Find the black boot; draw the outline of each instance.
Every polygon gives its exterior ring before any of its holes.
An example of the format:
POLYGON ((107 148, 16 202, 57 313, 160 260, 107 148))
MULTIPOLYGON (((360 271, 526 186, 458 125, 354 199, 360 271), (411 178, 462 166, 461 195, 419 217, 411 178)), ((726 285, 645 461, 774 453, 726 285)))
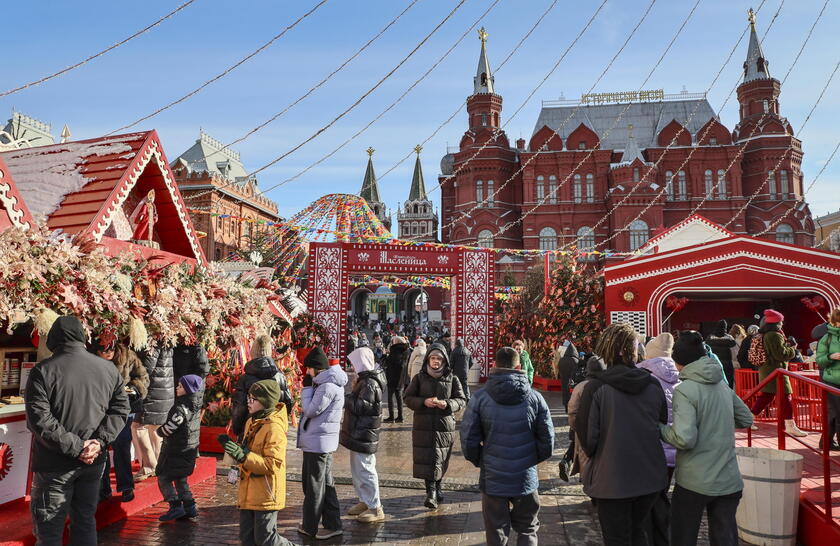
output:
POLYGON ((436 490, 436 482, 432 480, 425 480, 426 492, 426 498, 423 505, 432 510, 437 509, 438 505, 436 490))
POLYGON ((198 514, 195 500, 193 499, 183 501, 184 516, 177 519, 184 519, 197 518, 198 514))
POLYGON ((159 521, 164 522, 170 521, 176 519, 182 518, 185 514, 184 509, 180 500, 176 501, 169 501, 169 505, 170 507, 168 511, 159 517, 159 521))
POLYGON ((444 501, 441 484, 443 480, 437 480, 435 484, 436 495, 438 503, 443 503, 444 501))

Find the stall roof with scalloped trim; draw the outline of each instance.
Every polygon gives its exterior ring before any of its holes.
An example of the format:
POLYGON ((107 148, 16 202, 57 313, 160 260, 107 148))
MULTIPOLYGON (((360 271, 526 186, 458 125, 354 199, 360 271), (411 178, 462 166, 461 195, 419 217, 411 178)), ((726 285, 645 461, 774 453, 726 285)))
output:
POLYGON ((156 190, 156 204, 159 218, 156 230, 163 250, 206 263, 195 232, 156 131, 142 132, 0 152, 35 220, 46 219, 49 229, 59 229, 69 234, 88 233, 99 243, 116 217, 125 215, 126 199, 131 195, 130 204, 138 202, 150 189, 156 190))

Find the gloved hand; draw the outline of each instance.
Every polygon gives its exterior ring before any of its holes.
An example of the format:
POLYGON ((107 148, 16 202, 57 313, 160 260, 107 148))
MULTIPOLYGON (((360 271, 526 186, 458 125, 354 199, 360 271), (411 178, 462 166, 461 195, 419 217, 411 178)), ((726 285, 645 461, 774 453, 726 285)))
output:
POLYGON ((221 434, 217 436, 217 442, 222 446, 220 447, 224 448, 226 443, 232 441, 232 439, 229 435, 225 434, 221 434))
POLYGON ((313 384, 313 378, 310 374, 306 374, 303 379, 303 386, 305 387, 314 385, 313 384))
POLYGON ((225 452, 231 456, 235 460, 240 464, 244 462, 249 451, 248 448, 244 448, 238 444, 232 441, 229 441, 224 444, 224 448, 225 452))

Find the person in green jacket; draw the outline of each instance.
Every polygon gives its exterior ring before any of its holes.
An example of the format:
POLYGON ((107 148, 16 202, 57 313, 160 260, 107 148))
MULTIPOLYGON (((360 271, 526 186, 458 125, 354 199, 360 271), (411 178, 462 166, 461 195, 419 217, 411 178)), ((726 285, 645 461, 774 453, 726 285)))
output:
MULTIPOLYGON (((777 369, 787 369, 787 364, 796 354, 796 349, 788 344, 782 330, 784 317, 782 313, 768 308, 764 313, 763 324, 759 330, 762 338, 765 361, 758 367, 759 383, 777 369)), ((782 416, 785 421, 785 432, 793 436, 800 437, 808 436, 795 425, 791 400, 792 388, 788 377, 783 377, 785 392, 781 410, 782 416)), ((777 382, 774 380, 764 386, 750 409, 753 415, 758 415, 769 405, 775 401, 776 387, 777 382)))
MULTIPOLYGON (((827 332, 819 341, 816 348, 816 362, 819 367, 822 380, 829 385, 840 388, 840 308, 832 310, 827 327, 827 332)), ((834 440, 836 435, 840 441, 840 430, 837 430, 837 423, 840 419, 840 396, 827 393, 827 398, 830 420, 834 422, 834 428, 829 430, 829 441, 831 450, 840 450, 840 442, 834 440)))
POLYGON ((529 354, 525 348, 525 343, 521 340, 516 340, 511 346, 519 353, 521 369, 526 373, 529 383, 529 384, 533 384, 534 368, 529 354))
POLYGON ((748 408, 728 385, 720 363, 706 353, 702 335, 695 331, 686 331, 681 333, 672 353, 681 381, 674 389, 672 404, 673 410, 673 425, 659 424, 661 438, 676 448, 675 490, 672 497, 670 543, 683 546, 696 544, 703 512, 707 511, 710 544, 723 545, 738 545, 736 514, 743 487, 735 453, 735 429, 750 427, 753 422, 753 416, 748 408))

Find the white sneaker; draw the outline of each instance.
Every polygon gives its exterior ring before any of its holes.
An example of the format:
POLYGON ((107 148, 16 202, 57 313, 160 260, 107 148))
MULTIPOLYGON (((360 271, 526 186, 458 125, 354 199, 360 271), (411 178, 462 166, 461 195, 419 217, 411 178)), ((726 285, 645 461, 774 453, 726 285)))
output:
POLYGON ((790 435, 796 437, 803 437, 807 436, 807 433, 799 429, 796 425, 794 419, 785 420, 785 432, 790 435))

